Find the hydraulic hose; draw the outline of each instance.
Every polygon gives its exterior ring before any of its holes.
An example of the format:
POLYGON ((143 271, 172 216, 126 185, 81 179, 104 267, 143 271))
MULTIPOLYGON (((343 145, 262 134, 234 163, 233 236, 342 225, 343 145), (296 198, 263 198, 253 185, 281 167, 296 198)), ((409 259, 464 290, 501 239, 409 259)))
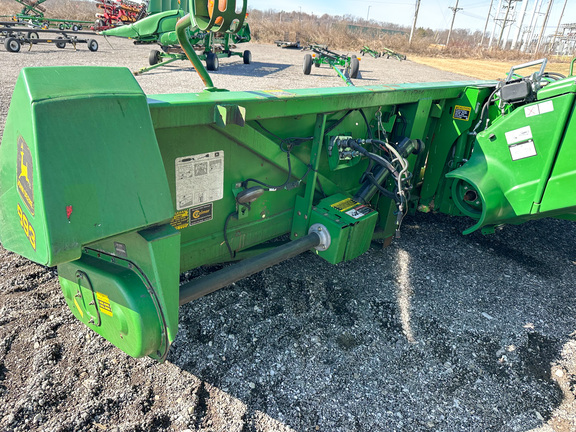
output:
POLYGON ((215 89, 214 85, 209 75, 195 51, 193 47, 186 36, 186 30, 191 24, 191 15, 188 14, 177 21, 176 28, 176 32, 178 40, 188 59, 189 59, 205 86, 205 90, 210 91, 216 90, 215 89))

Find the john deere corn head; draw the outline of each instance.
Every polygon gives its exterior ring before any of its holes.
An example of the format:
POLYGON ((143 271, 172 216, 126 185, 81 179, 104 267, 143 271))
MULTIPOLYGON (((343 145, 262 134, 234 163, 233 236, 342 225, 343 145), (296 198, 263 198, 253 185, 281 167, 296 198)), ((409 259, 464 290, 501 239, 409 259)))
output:
MULTIPOLYGON (((576 120, 574 114, 576 78, 544 73, 545 60, 537 64, 538 71, 522 78, 514 69, 500 83, 480 81, 296 90, 236 92, 217 91, 192 48, 183 43, 208 90, 198 94, 145 95, 127 68, 84 67, 23 68, 14 92, 0 149, 0 239, 4 247, 43 265, 57 266, 61 287, 71 311, 82 322, 130 355, 164 359, 177 333, 179 306, 281 261, 309 250, 333 264, 350 260, 365 252, 373 239, 391 239, 399 234, 404 216, 417 211, 434 211, 471 218, 468 232, 545 217, 575 218, 576 204, 576 120), (229 261, 238 261, 207 276, 179 285, 179 274, 195 267, 229 261), (107 132, 100 126, 114 117, 124 126, 107 132)), ((177 31, 185 42, 185 30, 194 23, 204 30, 240 29, 245 12, 235 13, 233 3, 212 13, 197 0, 190 15, 179 22, 177 31)))

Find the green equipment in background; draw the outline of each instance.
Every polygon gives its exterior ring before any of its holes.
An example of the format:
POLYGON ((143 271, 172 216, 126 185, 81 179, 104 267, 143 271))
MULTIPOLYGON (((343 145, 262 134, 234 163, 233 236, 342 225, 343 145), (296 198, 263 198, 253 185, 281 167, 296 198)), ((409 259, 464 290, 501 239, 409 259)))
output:
POLYGON ((352 79, 360 78, 359 58, 342 54, 339 54, 329 50, 327 46, 325 45, 312 44, 307 48, 313 51, 313 54, 306 54, 304 58, 303 68, 303 72, 305 75, 309 75, 312 69, 312 65, 319 68, 322 64, 326 64, 333 68, 348 86, 354 86, 351 80, 352 79))
MULTIPOLYGON (((100 33, 106 36, 115 36, 133 39, 135 44, 158 44, 161 49, 151 49, 149 56, 149 67, 142 68, 133 74, 138 75, 179 60, 187 60, 188 56, 181 47, 177 37, 176 28, 176 23, 188 13, 183 8, 164 11, 158 11, 132 24, 113 28, 100 33)), ((253 62, 250 50, 234 51, 235 45, 251 41, 250 26, 245 22, 234 33, 205 31, 195 26, 190 26, 185 29, 185 35, 188 43, 196 51, 200 52, 199 59, 206 62, 206 69, 216 72, 219 68, 219 58, 226 58, 235 56, 242 57, 244 65, 253 62)))
POLYGON ((81 321, 128 354, 164 360, 177 332, 179 306, 284 260, 310 250, 335 265, 364 254, 373 239, 389 241, 399 235, 404 217, 417 211, 432 211, 471 218, 469 232, 480 229, 487 233, 501 225, 548 217, 576 220, 576 167, 575 78, 544 72, 545 60, 527 65, 540 68, 530 75, 518 77, 515 69, 501 82, 475 81, 295 90, 235 92, 218 91, 184 34, 194 24, 203 31, 235 31, 242 27, 245 11, 235 12, 233 3, 212 12, 199 0, 194 1, 191 15, 180 20, 175 30, 207 89, 199 94, 165 94, 146 96, 128 69, 99 67, 23 68, 15 88, 0 149, 0 240, 3 246, 40 264, 58 267, 60 283, 71 312, 81 321), (231 261, 236 263, 179 286, 179 273, 202 266, 231 261), (107 131, 100 126, 113 117, 124 126, 107 131))

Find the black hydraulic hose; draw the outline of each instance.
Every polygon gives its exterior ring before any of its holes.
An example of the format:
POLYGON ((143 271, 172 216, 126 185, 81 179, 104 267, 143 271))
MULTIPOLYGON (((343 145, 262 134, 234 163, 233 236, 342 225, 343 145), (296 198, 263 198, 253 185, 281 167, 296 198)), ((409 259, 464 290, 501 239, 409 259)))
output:
POLYGON ((195 279, 181 286, 179 296, 179 304, 182 305, 223 288, 239 280, 249 276, 288 259, 292 258, 317 246, 321 243, 321 238, 317 233, 313 232, 301 238, 278 247, 272 250, 244 260, 224 268, 209 275, 195 279))

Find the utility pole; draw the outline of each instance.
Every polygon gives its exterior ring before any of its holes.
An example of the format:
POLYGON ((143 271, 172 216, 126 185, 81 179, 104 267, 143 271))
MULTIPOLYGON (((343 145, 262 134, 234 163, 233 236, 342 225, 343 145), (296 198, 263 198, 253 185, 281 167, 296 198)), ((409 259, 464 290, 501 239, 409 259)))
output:
POLYGON ((367 16, 366 20, 369 21, 369 14, 371 6, 370 4, 368 7, 367 16))
POLYGON ((553 4, 553 0, 550 0, 549 3, 542 27, 537 44, 535 51, 535 53, 538 53, 541 43, 544 32, 548 21, 551 8, 553 4))
POLYGON ((409 40, 409 45, 411 45, 413 36, 416 26, 417 20, 420 4, 420 0, 416 0, 415 11, 414 19, 410 35, 409 40))
POLYGON ((526 10, 529 2, 528 0, 523 0, 522 6, 520 14, 520 24, 519 22, 518 30, 514 38, 511 46, 511 50, 515 49, 519 39, 522 32, 522 28, 524 20, 526 14, 526 10))
POLYGON ((540 9, 542 4, 542 0, 536 0, 532 12, 529 30, 527 38, 522 46, 522 50, 523 52, 527 51, 532 42, 533 35, 535 30, 538 19, 538 15, 540 14, 540 9))
POLYGON ((501 30, 499 38, 497 45, 500 45, 502 41, 503 36, 508 20, 509 13, 513 3, 514 2, 518 0, 507 0, 507 4, 505 16, 503 21, 501 30))
POLYGON ((493 0, 491 0, 485 25, 481 40, 480 45, 481 48, 483 46, 483 42, 485 37, 489 21, 490 15, 492 8, 493 4, 493 0))
POLYGON ((494 36, 496 29, 497 21, 500 15, 501 8, 502 4, 502 0, 499 0, 498 3, 494 17, 494 21, 492 30, 489 41, 488 48, 491 48, 494 37, 494 36))
POLYGON ((456 14, 459 11, 463 9, 458 7, 459 0, 456 0, 456 3, 454 7, 450 7, 448 8, 453 10, 453 17, 451 23, 450 29, 448 35, 446 43, 446 46, 450 45, 449 44, 450 39, 454 23, 456 14))
POLYGON ((568 0, 565 0, 565 1, 558 23, 550 48, 552 50, 554 49, 554 45, 558 34, 561 23, 566 7, 568 0))

